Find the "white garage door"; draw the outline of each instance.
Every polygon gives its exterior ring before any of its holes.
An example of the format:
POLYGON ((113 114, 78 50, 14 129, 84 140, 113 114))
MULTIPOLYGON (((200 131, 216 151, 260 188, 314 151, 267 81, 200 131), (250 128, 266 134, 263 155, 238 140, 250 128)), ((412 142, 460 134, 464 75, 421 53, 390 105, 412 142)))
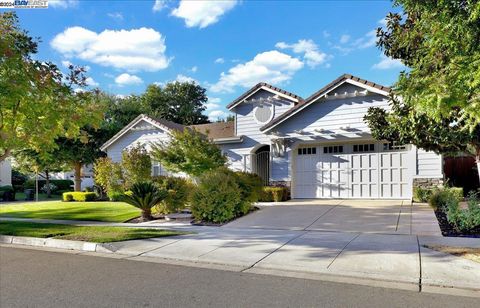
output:
POLYGON ((317 146, 305 146, 299 147, 295 154, 294 163, 293 196, 297 198, 411 198, 412 168, 409 167, 412 158, 406 147, 394 147, 390 144, 372 143, 363 143, 361 144, 327 145, 317 146))

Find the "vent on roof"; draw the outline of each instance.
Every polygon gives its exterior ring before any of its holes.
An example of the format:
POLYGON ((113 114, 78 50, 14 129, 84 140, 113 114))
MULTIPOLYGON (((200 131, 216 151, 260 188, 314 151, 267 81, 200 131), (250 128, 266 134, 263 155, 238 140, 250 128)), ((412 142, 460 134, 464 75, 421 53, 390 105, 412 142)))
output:
POLYGON ((253 111, 254 117, 257 123, 261 124, 265 124, 271 121, 273 117, 274 113, 274 108, 272 104, 260 104, 255 107, 253 111))

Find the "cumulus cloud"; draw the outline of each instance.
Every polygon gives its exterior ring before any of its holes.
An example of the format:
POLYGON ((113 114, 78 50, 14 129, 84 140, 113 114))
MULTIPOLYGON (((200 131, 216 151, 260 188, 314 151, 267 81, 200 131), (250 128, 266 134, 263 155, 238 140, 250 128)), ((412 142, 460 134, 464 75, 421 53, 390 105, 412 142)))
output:
POLYGON ((120 86, 131 85, 135 85, 142 84, 143 82, 143 80, 139 77, 135 75, 131 75, 127 73, 123 73, 115 78, 115 83, 120 86))
POLYGON ((382 55, 380 61, 372 66, 372 68, 382 70, 405 68, 405 65, 398 59, 393 59, 384 55, 382 55))
POLYGON ((250 61, 239 64, 229 69, 227 73, 223 72, 221 73, 219 81, 211 86, 210 90, 215 93, 222 92, 233 92, 235 87, 239 86, 244 87, 250 87, 261 81, 276 84, 280 84, 290 80, 295 72, 301 69, 305 65, 302 61, 289 55, 280 52, 276 50, 272 50, 258 54, 250 61))
POLYGON ((182 82, 193 82, 198 84, 198 83, 194 78, 180 74, 178 74, 175 80, 175 81, 182 82))
POLYGON ((184 19, 185 23, 187 27, 195 27, 204 28, 219 21, 219 18, 238 4, 238 0, 229 0, 207 1, 201 0, 195 1, 181 0, 179 6, 172 10, 171 14, 176 17, 184 19))
POLYGON ((220 104, 221 100, 222 99, 214 97, 210 97, 205 105, 207 111, 216 109, 220 107, 219 102, 220 104))
POLYGON ((274 47, 281 49, 291 49, 295 53, 299 54, 303 54, 304 59, 306 63, 309 67, 313 68, 320 64, 324 63, 328 58, 327 54, 320 51, 318 47, 313 40, 309 40, 301 39, 297 43, 289 44, 282 42, 277 43, 274 47))
POLYGON ((155 0, 154 5, 152 9, 154 12, 158 12, 162 10, 167 7, 167 4, 165 0, 155 0))
POLYGON ((194 73, 197 72, 198 68, 197 66, 194 66, 189 70, 194 73))
POLYGON ((87 77, 86 80, 86 84, 89 86, 94 87, 98 87, 99 85, 99 83, 95 81, 92 77, 87 77))
POLYGON ((52 48, 63 54, 66 58, 77 58, 104 66, 113 67, 119 69, 125 69, 129 71, 156 71, 167 68, 171 60, 165 55, 166 48, 164 35, 150 28, 143 28, 128 30, 105 30, 99 33, 78 26, 68 28, 63 32, 55 36, 51 43, 52 48))
POLYGON ((73 66, 73 63, 67 60, 63 60, 62 62, 61 60, 62 65, 66 68, 69 68, 72 64, 73 66))
POLYGON ((75 7, 77 6, 79 1, 77 0, 49 0, 48 3, 48 5, 49 7, 66 9, 67 8, 71 7, 75 7))
POLYGON ((225 62, 224 58, 218 58, 213 62, 216 64, 223 64, 225 62))
POLYGON ((213 122, 225 117, 227 115, 224 111, 218 110, 213 110, 215 111, 211 111, 208 115, 209 120, 213 122))

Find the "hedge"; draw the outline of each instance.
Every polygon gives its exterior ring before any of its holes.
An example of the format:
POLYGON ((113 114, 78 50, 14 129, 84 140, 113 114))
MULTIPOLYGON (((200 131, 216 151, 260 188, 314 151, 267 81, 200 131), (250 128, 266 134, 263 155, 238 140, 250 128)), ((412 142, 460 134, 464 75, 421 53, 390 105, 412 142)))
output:
POLYGON ((15 192, 12 186, 10 185, 6 185, 4 186, 0 186, 0 200, 7 201, 14 201, 15 199, 15 192))
POLYGON ((279 187, 267 186, 263 187, 263 193, 262 193, 259 201, 264 202, 277 202, 286 201, 288 196, 288 188, 286 187, 279 187))
POLYGON ((77 201, 82 202, 95 201, 97 196, 94 192, 66 192, 65 194, 64 192, 62 197, 64 202, 77 201))
MULTIPOLYGON (((71 180, 65 180, 61 179, 61 180, 56 179, 52 179, 51 181, 50 179, 50 183, 55 185, 59 191, 60 190, 71 191, 74 184, 75 183, 71 180)), ((24 185, 24 189, 35 189, 36 184, 34 179, 29 179, 24 185)), ((46 180, 38 180, 38 187, 41 188, 46 184, 46 180)))

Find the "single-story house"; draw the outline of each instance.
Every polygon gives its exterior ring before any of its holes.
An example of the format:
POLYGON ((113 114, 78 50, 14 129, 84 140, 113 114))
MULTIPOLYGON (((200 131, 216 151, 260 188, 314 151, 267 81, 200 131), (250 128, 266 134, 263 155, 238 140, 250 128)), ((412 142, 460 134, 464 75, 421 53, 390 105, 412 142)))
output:
POLYGON ((12 172, 11 161, 8 159, 5 160, 1 162, 0 163, 0 186, 12 185, 11 184, 12 176, 12 172))
MULTIPOLYGON (((258 173, 267 184, 290 186, 293 198, 330 198, 411 199, 414 185, 437 185, 443 182, 442 156, 418 148, 412 145, 392 143, 374 140, 363 118, 369 107, 389 108, 390 88, 348 74, 344 74, 305 99, 297 95, 266 83, 259 83, 226 106, 236 116, 233 122, 198 125, 192 127, 208 135, 221 149, 228 159, 230 169, 258 173)), ((161 119, 154 119, 142 114, 133 121, 101 147, 113 161, 121 161, 121 151, 136 143, 146 144, 169 139, 170 130, 183 130, 184 126, 161 119)), ((166 174, 157 162, 152 173, 157 174, 166 174)))

